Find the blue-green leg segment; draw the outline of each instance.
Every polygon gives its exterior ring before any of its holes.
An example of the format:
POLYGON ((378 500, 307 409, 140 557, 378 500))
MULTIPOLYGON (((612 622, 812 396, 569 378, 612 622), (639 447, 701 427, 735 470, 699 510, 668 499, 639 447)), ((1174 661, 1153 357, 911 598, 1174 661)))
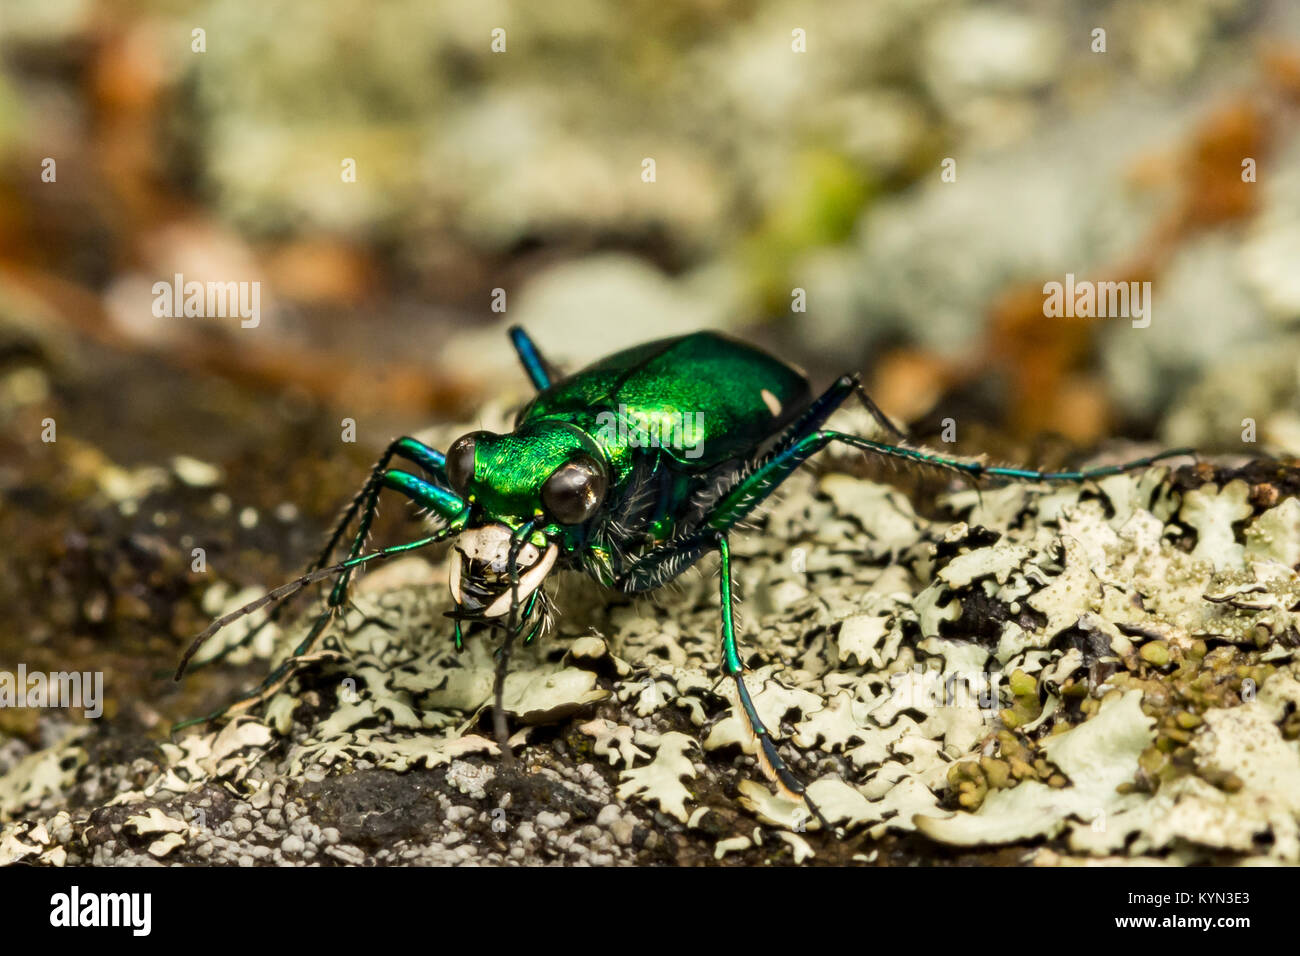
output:
POLYGON ((779 782, 784 788, 802 799, 826 829, 831 829, 827 821, 807 794, 803 783, 789 770, 756 710, 743 678, 744 666, 740 656, 735 623, 735 600, 728 539, 724 533, 711 532, 690 537, 681 543, 667 545, 647 555, 645 565, 633 565, 626 574, 615 582, 615 587, 630 593, 653 586, 649 581, 663 579, 663 568, 683 570, 695 561, 706 550, 717 550, 721 559, 722 671, 734 680, 740 705, 760 747, 760 758, 768 775, 779 782), (708 547, 700 545, 705 538, 708 547))
MULTIPOLYGON (((807 434, 821 427, 825 422, 843 403, 854 390, 860 388, 857 377, 846 375, 836 380, 828 389, 810 403, 806 409, 788 426, 767 456, 769 458, 778 454, 792 443, 807 434)), ((868 409, 876 409, 873 402, 868 409)), ((754 467, 763 462, 756 462, 754 467)))
MULTIPOLYGON (((465 502, 452 492, 432 482, 400 470, 388 469, 366 484, 374 486, 364 512, 362 524, 347 560, 333 568, 311 567, 303 576, 280 589, 287 596, 311 581, 337 573, 339 583, 345 583, 352 571, 363 564, 432 545, 457 534, 463 524, 465 502), (366 554, 360 554, 374 511, 374 499, 383 488, 397 490, 421 507, 426 508, 447 522, 446 526, 429 536, 366 554)), ((298 660, 310 651, 324 631, 335 612, 346 602, 346 587, 336 583, 327 601, 326 607, 290 656, 276 668, 254 689, 215 713, 175 725, 172 732, 194 724, 208 722, 247 708, 269 696, 291 676, 298 660)), ((203 641, 230 620, 232 616, 217 621, 194 642, 185 660, 200 647, 203 641)), ((256 602, 233 615, 238 616, 257 607, 261 602, 256 602)), ((177 675, 178 679, 185 666, 183 659, 177 675)), ((262 600, 276 599, 275 591, 262 600)), ((333 542, 326 554, 333 551, 333 542)))
POLYGON ((409 436, 404 436, 391 443, 377 461, 361 490, 354 496, 337 523, 325 548, 315 562, 307 570, 312 570, 329 564, 338 545, 357 514, 361 510, 363 529, 368 533, 379 488, 390 461, 395 457, 406 459, 418 465, 434 483, 445 489, 450 489, 445 470, 445 457, 443 453, 409 436))
MULTIPOLYGON (((446 520, 459 513, 464 503, 450 490, 445 471, 445 457, 443 453, 409 436, 405 436, 392 442, 380 457, 363 487, 345 510, 320 556, 307 568, 309 572, 325 567, 331 560, 346 530, 360 511, 360 520, 348 554, 349 559, 356 558, 365 546, 377 509, 379 493, 386 487, 399 491, 421 506, 429 508, 446 520), (421 467, 432 480, 425 480, 401 471, 388 469, 388 464, 395 457, 405 458, 421 467)), ((345 604, 353 569, 349 568, 340 574, 331 591, 324 620, 337 608, 345 604)), ((325 625, 319 622, 320 629, 309 636, 312 642, 325 625)), ((276 620, 275 612, 267 621, 276 620)))
MULTIPOLYGON (((368 536, 376 512, 379 492, 386 486, 404 490, 400 485, 387 484, 388 464, 394 456, 404 458, 418 464, 435 483, 421 482, 423 486, 434 488, 454 497, 450 491, 445 471, 445 455, 409 436, 398 439, 387 448, 374 467, 366 483, 346 509, 324 550, 310 570, 327 565, 347 528, 360 510, 361 514, 358 530, 349 552, 349 558, 359 554, 368 536)), ((335 586, 333 594, 341 596, 346 593, 350 572, 345 572, 335 586)), ((408 496, 418 501, 422 488, 414 486, 417 493, 408 496)))
POLYGON ((816 816, 824 828, 830 829, 829 824, 809 796, 804 785, 787 766, 755 708, 743 678, 744 667, 740 657, 735 625, 733 584, 729 544, 725 535, 717 535, 716 545, 721 561, 720 569, 722 628, 722 665, 724 673, 734 680, 739 700, 751 729, 757 740, 763 765, 769 776, 794 795, 802 798, 811 813, 816 816))
MULTIPOLYGON (((380 456, 365 483, 346 508, 336 524, 324 549, 305 570, 306 575, 327 566, 331 561, 348 528, 360 511, 361 515, 361 527, 353 542, 350 557, 359 554, 372 524, 384 473, 393 457, 405 459, 419 466, 433 483, 444 489, 449 489, 445 471, 445 457, 443 453, 409 436, 404 436, 392 442, 380 456)), ((262 627, 278 621, 287 604, 281 603, 276 605, 263 623, 250 630, 244 638, 193 669, 197 669, 217 663, 239 647, 244 646, 253 640, 262 627)), ((335 588, 341 603, 350 571, 335 588)))
MULTIPOLYGON (((346 508, 323 551, 307 570, 312 572, 329 564, 346 530, 360 511, 360 521, 349 551, 349 559, 359 555, 369 535, 377 508, 379 492, 385 487, 393 487, 422 504, 421 495, 436 502, 430 505, 436 512, 443 496, 449 496, 457 502, 453 514, 460 510, 459 499, 450 492, 445 470, 445 457, 443 453, 409 436, 405 436, 392 442, 378 460, 362 488, 346 508), (415 479, 409 490, 403 487, 401 481, 389 483, 388 474, 406 474, 388 470, 388 464, 395 457, 405 458, 421 467, 432 481, 415 479)), ((350 569, 341 574, 330 593, 330 608, 339 607, 345 602, 351 574, 350 569)), ((444 510, 450 510, 450 506, 444 505, 444 510)))
POLYGON ((986 465, 981 462, 947 457, 910 447, 889 445, 834 431, 818 432, 804 441, 811 447, 810 455, 832 441, 837 441, 869 451, 918 463, 951 469, 976 477, 997 477, 1020 481, 1057 481, 1078 482, 1098 479, 1144 469, 1166 459, 1195 455, 1194 449, 1184 448, 1168 450, 1149 456, 1118 464, 1080 470, 1048 471, 986 465))
POLYGON ((512 326, 509 330, 509 336, 527 375, 537 391, 543 391, 551 386, 560 377, 553 366, 543 357, 526 331, 521 326, 512 326))
POLYGON ((976 477, 997 477, 1020 481, 1086 481, 1143 469, 1165 459, 1193 454, 1189 449, 1174 449, 1120 464, 1082 470, 1045 472, 1036 470, 985 465, 981 462, 948 457, 904 446, 891 445, 840 432, 825 430, 806 435, 773 457, 720 500, 707 519, 707 526, 715 532, 726 531, 745 518, 791 474, 814 454, 832 442, 839 442, 868 451, 921 464, 946 468, 976 477))
POLYGON ((377 509, 378 494, 385 488, 397 491, 421 507, 427 509, 445 521, 450 522, 464 510, 464 503, 460 497, 445 487, 399 469, 385 469, 374 482, 363 510, 357 533, 350 548, 344 571, 340 574, 333 587, 322 619, 327 621, 334 611, 346 603, 348 589, 355 561, 362 551, 377 509))
POLYGON ((823 393, 809 404, 808 408, 784 431, 782 440, 778 441, 772 456, 787 448, 791 444, 821 427, 849 396, 855 394, 860 402, 880 427, 900 440, 907 441, 907 436, 880 409, 861 385, 860 377, 856 375, 843 375, 823 393))

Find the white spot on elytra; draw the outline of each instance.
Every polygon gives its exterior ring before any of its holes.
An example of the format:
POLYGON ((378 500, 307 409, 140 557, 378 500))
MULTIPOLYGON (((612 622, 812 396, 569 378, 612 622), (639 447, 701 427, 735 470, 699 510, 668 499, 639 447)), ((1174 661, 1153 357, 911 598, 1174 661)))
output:
POLYGON ((773 393, 766 389, 761 390, 761 396, 773 416, 776 417, 780 415, 782 408, 781 403, 773 393))

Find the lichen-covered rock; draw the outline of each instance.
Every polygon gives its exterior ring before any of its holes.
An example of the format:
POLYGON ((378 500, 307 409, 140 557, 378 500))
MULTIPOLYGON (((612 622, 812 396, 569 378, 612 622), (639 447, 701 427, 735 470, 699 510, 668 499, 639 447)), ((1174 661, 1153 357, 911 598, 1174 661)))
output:
MULTIPOLYGON (((322 646, 259 712, 179 739, 132 769, 94 766, 80 737, 0 765, 4 860, 235 862, 262 846, 268 861, 486 862, 849 861, 905 832, 958 847, 1038 846, 1037 862, 1134 854, 1185 862, 1266 856, 1299 863, 1300 721, 1300 587, 1296 499, 1275 492, 1295 480, 1294 469, 1271 469, 1273 494, 1249 472, 1218 472, 1204 465, 1108 478, 1098 483, 951 489, 924 515, 900 490, 840 471, 798 473, 752 532, 735 537, 735 563, 744 604, 743 638, 753 702, 837 832, 824 832, 804 807, 764 785, 730 683, 718 681, 718 589, 707 563, 649 601, 620 598, 575 575, 553 582, 558 611, 553 632, 514 652, 505 703, 515 730, 512 768, 491 739, 492 638, 473 632, 458 655, 447 638, 445 559, 411 556, 367 576, 322 646), (72 791, 97 812, 63 809, 72 791), (762 841, 756 824, 785 831, 783 839, 762 841)), ((283 656, 313 619, 310 613, 279 636, 276 653, 283 656)))

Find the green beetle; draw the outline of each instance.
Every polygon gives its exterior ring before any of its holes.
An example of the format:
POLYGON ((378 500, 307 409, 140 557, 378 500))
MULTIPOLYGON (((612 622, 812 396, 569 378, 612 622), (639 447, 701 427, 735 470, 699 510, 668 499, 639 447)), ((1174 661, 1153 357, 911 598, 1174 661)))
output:
MULTIPOLYGON (((500 700, 511 642, 519 635, 531 641, 548 618, 541 584, 557 568, 579 570, 621 593, 648 592, 674 579, 710 552, 720 555, 721 661, 756 737, 765 774, 821 818, 800 780, 789 769, 751 702, 736 636, 729 535, 795 470, 831 441, 976 477, 1078 481, 1144 468, 1183 449, 1090 471, 1042 472, 945 457, 911 446, 863 391, 856 376, 844 376, 815 397, 803 375, 764 351, 709 331, 660 340, 614 354, 568 377, 560 377, 522 329, 510 329, 513 345, 538 394, 520 412, 512 433, 471 432, 455 441, 445 454, 407 436, 388 446, 340 521, 322 554, 303 576, 215 622, 195 640, 176 671, 179 680, 191 656, 219 627, 320 579, 337 577, 325 610, 293 654, 297 658, 312 647, 336 610, 345 604, 352 570, 364 563, 456 537, 450 575, 454 641, 462 647, 464 623, 475 622, 505 630, 496 676, 495 731, 504 744, 506 728, 500 700), (440 519, 441 527, 429 536, 366 554, 362 552, 383 489, 399 492, 440 519), (823 428, 825 421, 851 395, 857 395, 881 427, 901 443, 890 444, 823 428), (346 561, 328 567, 354 520, 358 524, 346 561), (415 472, 389 467, 394 457, 412 463, 415 472)), ((290 674, 292 658, 229 709, 262 699, 290 674)))

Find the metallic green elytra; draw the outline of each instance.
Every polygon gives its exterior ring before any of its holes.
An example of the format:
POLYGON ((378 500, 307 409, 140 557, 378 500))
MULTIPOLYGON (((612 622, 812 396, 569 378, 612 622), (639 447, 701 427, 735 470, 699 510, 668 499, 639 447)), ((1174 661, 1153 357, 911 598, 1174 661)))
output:
MULTIPOLYGON (((503 753, 509 759, 501 696, 511 642, 519 635, 531 641, 549 619, 542 584, 555 569, 580 570, 616 591, 635 593, 660 588, 712 552, 720 556, 721 663, 757 739, 764 772, 821 818, 799 779, 790 771, 751 703, 736 635, 729 535, 794 471, 830 442, 978 477, 1080 481, 1148 466, 1181 450, 1087 471, 1047 472, 988 466, 979 461, 946 457, 912 446, 869 399, 854 376, 843 376, 816 397, 802 374, 761 350, 708 331, 660 340, 619 352, 567 377, 560 377, 521 328, 513 328, 511 340, 538 394, 519 413, 512 433, 471 432, 455 441, 445 454, 410 437, 399 438, 386 449, 335 529, 324 551, 303 576, 213 623, 193 644, 178 668, 177 679, 202 642, 226 623, 325 578, 336 578, 327 606, 293 656, 308 652, 346 598, 351 574, 361 564, 455 538, 450 580, 454 640, 460 648, 467 623, 504 630, 497 668, 495 722, 503 753), (362 554, 382 490, 395 490, 431 513, 442 525, 425 538, 362 554), (855 394, 896 445, 823 428, 828 417, 855 394), (357 526, 345 561, 330 565, 354 520, 357 526), (395 457, 415 466, 410 470, 389 467, 395 457)), ((292 673, 291 658, 248 695, 214 717, 261 700, 292 673)))

